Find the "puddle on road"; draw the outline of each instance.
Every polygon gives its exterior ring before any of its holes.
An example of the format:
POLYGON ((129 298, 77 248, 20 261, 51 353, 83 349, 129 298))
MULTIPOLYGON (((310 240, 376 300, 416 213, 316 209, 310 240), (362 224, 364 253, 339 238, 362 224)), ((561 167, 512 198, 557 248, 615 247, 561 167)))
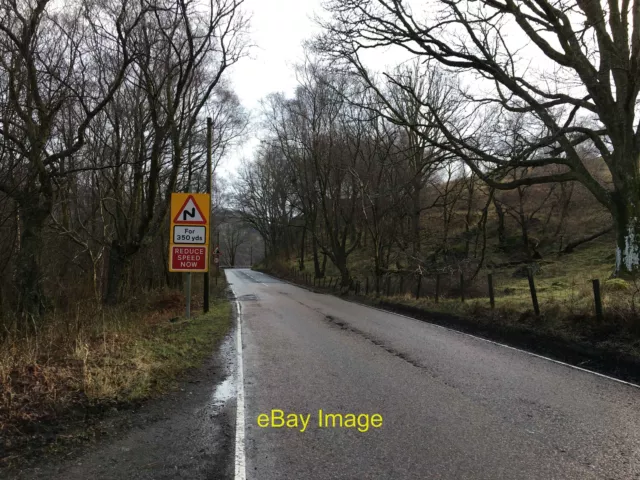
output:
POLYGON ((230 400, 236 397, 236 358, 235 345, 237 332, 233 331, 225 339, 220 347, 219 358, 222 365, 223 371, 226 376, 223 381, 216 385, 209 401, 209 406, 214 411, 218 411, 230 400))
POLYGON ((211 401, 211 405, 215 407, 219 407, 223 406, 226 402, 235 397, 236 391, 235 379, 233 375, 227 377, 224 381, 217 385, 212 397, 211 401))

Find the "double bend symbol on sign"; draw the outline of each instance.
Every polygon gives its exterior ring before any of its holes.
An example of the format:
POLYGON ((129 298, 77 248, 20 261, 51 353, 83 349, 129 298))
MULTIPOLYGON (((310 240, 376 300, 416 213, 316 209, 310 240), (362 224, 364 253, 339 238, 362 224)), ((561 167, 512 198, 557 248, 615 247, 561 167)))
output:
POLYGON ((173 221, 174 224, 205 224, 207 223, 206 219, 192 195, 189 195, 173 221))

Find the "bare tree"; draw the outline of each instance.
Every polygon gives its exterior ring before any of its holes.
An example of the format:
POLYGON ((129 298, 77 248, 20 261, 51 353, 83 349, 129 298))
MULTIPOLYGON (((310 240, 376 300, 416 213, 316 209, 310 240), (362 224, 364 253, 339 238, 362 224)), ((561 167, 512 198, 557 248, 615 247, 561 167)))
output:
POLYGON ((358 183, 362 214, 362 223, 365 231, 364 239, 370 238, 370 245, 376 293, 380 292, 382 275, 389 269, 388 260, 391 249, 398 241, 398 226, 405 218, 411 218, 411 207, 406 208, 407 203, 406 187, 411 176, 405 169, 407 159, 404 153, 404 146, 398 140, 402 132, 389 122, 379 116, 374 116, 371 120, 371 153, 363 156, 355 172, 358 183))
POLYGON ((355 172, 362 157, 371 153, 367 147, 366 116, 372 115, 351 100, 364 92, 350 77, 334 73, 319 62, 308 60, 297 70, 299 83, 294 99, 287 101, 281 96, 271 96, 266 113, 273 143, 279 150, 289 168, 281 172, 290 175, 293 181, 292 203, 304 218, 304 233, 311 232, 315 274, 323 276, 324 264, 320 266, 318 250, 328 257, 341 273, 343 287, 349 285, 351 280, 346 260, 358 245, 361 232, 357 227, 359 215, 359 190, 355 172))
POLYGON ((288 229, 294 214, 294 210, 289 200, 291 192, 291 179, 281 173, 286 171, 286 162, 278 149, 264 142, 257 154, 256 160, 252 162, 245 162, 241 169, 238 180, 235 185, 234 200, 234 205, 238 210, 243 220, 256 229, 264 240, 264 253, 267 260, 272 259, 283 253, 286 255, 289 247, 287 240, 288 229))
MULTIPOLYGON (((575 181, 580 182, 614 217, 617 238, 615 274, 635 274, 640 268, 640 130, 636 116, 640 79, 640 3, 611 1, 487 0, 476 2, 441 0, 432 3, 432 9, 425 18, 418 18, 404 0, 376 0, 365 2, 350 0, 333 0, 326 5, 333 18, 324 24, 328 32, 317 43, 317 48, 348 61, 367 79, 359 51, 380 46, 395 45, 424 60, 432 59, 450 71, 463 74, 458 82, 474 83, 474 88, 459 86, 457 118, 440 115, 427 104, 447 143, 434 142, 464 159, 472 170, 493 188, 510 189, 523 185, 575 181), (514 158, 482 140, 484 126, 498 120, 505 111, 523 113, 536 128, 527 148, 514 158), (604 187, 587 169, 577 149, 586 142, 596 147, 613 180, 611 189, 604 187), (561 172, 534 174, 512 181, 496 181, 491 171, 517 166, 537 169, 550 165, 560 165, 561 172), (526 39, 521 42, 504 35, 505 28, 513 28, 526 39), (525 60, 527 55, 544 57, 537 69, 525 60)), ((388 80, 411 91, 411 86, 389 73, 388 80)), ((388 108, 396 114, 401 114, 381 91, 388 108)), ((415 126, 411 119, 403 118, 407 125, 415 126)))
POLYGON ((348 256, 357 248, 361 232, 357 231, 357 221, 359 213, 358 182, 353 174, 366 149, 366 117, 371 114, 344 99, 348 96, 352 98, 361 93, 359 86, 346 76, 332 74, 318 64, 310 64, 303 88, 306 94, 310 96, 310 101, 323 105, 324 111, 320 118, 320 133, 315 139, 315 150, 310 160, 316 180, 322 229, 314 232, 323 252, 329 257, 341 274, 341 284, 344 289, 351 284, 351 277, 347 263, 348 256))
POLYGON ((427 139, 443 136, 431 119, 429 112, 424 109, 425 102, 440 110, 446 107, 446 90, 443 86, 444 79, 440 73, 433 69, 426 69, 417 60, 412 63, 395 68, 394 75, 404 79, 405 84, 410 86, 409 90, 396 84, 390 84, 385 93, 398 115, 391 115, 390 120, 395 121, 401 126, 405 145, 400 151, 407 160, 408 176, 407 189, 411 206, 410 256, 418 263, 421 256, 421 214, 425 209, 423 191, 432 176, 445 161, 452 156, 446 151, 436 146, 427 139))
POLYGON ((192 164, 188 154, 193 154, 199 139, 201 152, 204 146, 196 125, 205 125, 204 117, 208 109, 216 110, 212 97, 226 70, 244 55, 246 22, 240 10, 241 0, 213 0, 205 10, 185 0, 166 0, 153 8, 151 14, 136 32, 137 58, 123 90, 106 114, 109 126, 105 147, 111 155, 111 168, 104 170, 105 206, 113 226, 109 247, 106 303, 113 304, 117 302, 124 285, 125 274, 132 257, 151 243, 165 223, 171 194, 180 187, 186 191, 192 188, 198 163, 192 164))
POLYGON ((224 258, 229 266, 234 267, 236 263, 236 259, 239 248, 249 240, 248 232, 245 224, 239 219, 230 219, 220 226, 222 249, 224 258))
POLYGON ((30 315, 41 314, 45 306, 40 257, 43 247, 43 231, 56 199, 58 181, 71 171, 66 162, 85 144, 87 130, 92 121, 107 105, 118 90, 133 59, 130 51, 132 34, 144 13, 139 4, 124 0, 66 6, 63 10, 47 0, 31 2, 15 2, 3 0, 0 4, 0 79, 3 92, 0 96, 1 125, 0 130, 4 152, 0 166, 0 190, 17 202, 21 224, 17 277, 19 285, 20 309, 30 315))

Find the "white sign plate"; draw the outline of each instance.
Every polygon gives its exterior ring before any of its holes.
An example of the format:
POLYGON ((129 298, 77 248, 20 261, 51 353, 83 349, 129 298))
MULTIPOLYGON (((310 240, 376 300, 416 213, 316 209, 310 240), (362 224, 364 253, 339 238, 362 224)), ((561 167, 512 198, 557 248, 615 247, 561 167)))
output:
POLYGON ((174 226, 173 239, 173 244, 206 244, 206 226, 181 226, 177 225, 174 226))

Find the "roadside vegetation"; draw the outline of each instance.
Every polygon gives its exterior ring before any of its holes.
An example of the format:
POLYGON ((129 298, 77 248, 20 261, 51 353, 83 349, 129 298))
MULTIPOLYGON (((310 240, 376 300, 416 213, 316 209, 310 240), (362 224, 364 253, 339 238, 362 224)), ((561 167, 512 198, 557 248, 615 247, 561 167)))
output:
POLYGON ((94 439, 97 434, 93 427, 97 420, 114 409, 128 409, 153 396, 173 388, 186 371, 200 366, 212 353, 216 344, 225 336, 231 325, 231 306, 225 295, 224 282, 220 281, 213 292, 210 312, 201 314, 201 303, 195 296, 192 319, 184 318, 184 296, 176 290, 162 290, 146 292, 114 308, 97 308, 90 302, 79 302, 72 313, 63 314, 52 312, 39 330, 29 333, 10 331, 0 344, 0 467, 15 465, 34 453, 55 451, 67 445, 94 439))
MULTIPOLYGON (((229 327, 229 307, 220 284, 209 314, 184 321, 183 274, 168 272, 170 198, 173 192, 204 193, 213 182, 211 238, 216 239, 225 230, 217 167, 245 132, 249 119, 228 77, 228 70, 247 53, 247 21, 240 0, 223 0, 199 6, 182 0, 89 2, 41 2, 3 2, 0 18, 0 279, 0 465, 19 462, 29 454, 93 436, 92 423, 110 408, 131 406, 169 388, 184 371, 201 363, 229 327)), ((201 275, 194 275, 194 291, 202 295, 201 275)))

